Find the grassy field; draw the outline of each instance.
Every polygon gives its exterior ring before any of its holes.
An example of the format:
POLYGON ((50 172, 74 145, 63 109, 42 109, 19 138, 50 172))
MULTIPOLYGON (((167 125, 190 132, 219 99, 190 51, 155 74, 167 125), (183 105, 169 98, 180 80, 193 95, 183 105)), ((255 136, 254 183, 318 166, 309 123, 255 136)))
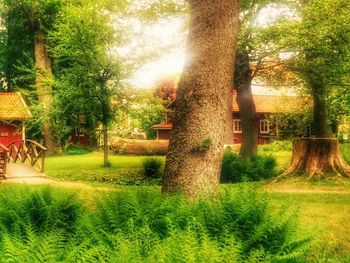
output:
MULTIPOLYGON (((350 180, 308 180, 302 177, 295 178, 274 179, 264 182, 248 184, 256 185, 260 192, 265 192, 272 207, 277 210, 283 207, 290 211, 294 211, 300 222, 300 233, 308 233, 316 235, 308 253, 308 262, 350 262, 350 180)), ((114 191, 133 191, 141 187, 136 186, 126 187, 121 185, 127 184, 130 179, 134 182, 138 180, 142 181, 142 163, 145 157, 133 156, 110 156, 110 168, 102 168, 102 153, 94 152, 83 155, 69 156, 56 156, 47 158, 46 170, 47 174, 60 180, 88 182, 97 182, 99 186, 104 181, 114 180, 113 184, 103 184, 105 188, 114 191)), ((281 172, 288 166, 291 155, 291 151, 269 151, 260 149, 261 153, 274 155, 277 160, 278 168, 281 172)), ((99 190, 91 192, 93 188, 79 190, 83 199, 93 204, 93 200, 103 193, 99 190)), ((345 159, 350 161, 350 147, 346 145, 341 147, 345 159)), ((222 188, 232 191, 239 191, 239 185, 223 185, 222 188)), ((145 187, 154 191, 160 191, 159 186, 145 187)))
POLYGON ((341 193, 313 192, 309 192, 291 192, 287 193, 275 192, 268 194, 271 205, 277 208, 284 207, 288 207, 288 209, 297 211, 302 232, 315 232, 315 239, 309 252, 309 256, 310 262, 350 262, 350 192, 346 193, 341 193))
MULTIPOLYGON (((97 182, 112 181, 118 184, 130 184, 130 182, 138 182, 142 183, 143 179, 142 174, 142 166, 143 160, 148 157, 138 156, 124 156, 110 155, 109 161, 110 166, 106 168, 103 165, 103 154, 99 152, 94 152, 81 155, 67 155, 51 156, 46 159, 46 173, 48 176, 56 178, 60 180, 87 182, 97 182)), ((161 159, 165 159, 165 157, 156 157, 161 159)))

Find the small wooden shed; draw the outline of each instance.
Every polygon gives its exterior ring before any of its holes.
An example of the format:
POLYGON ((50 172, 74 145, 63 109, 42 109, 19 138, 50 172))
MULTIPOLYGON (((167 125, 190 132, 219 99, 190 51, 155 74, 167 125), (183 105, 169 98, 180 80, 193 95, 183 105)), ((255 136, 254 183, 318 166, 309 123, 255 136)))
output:
POLYGON ((25 139, 25 126, 23 122, 33 117, 26 103, 20 93, 16 92, 0 92, 0 144, 7 145, 13 141, 18 140, 25 139))

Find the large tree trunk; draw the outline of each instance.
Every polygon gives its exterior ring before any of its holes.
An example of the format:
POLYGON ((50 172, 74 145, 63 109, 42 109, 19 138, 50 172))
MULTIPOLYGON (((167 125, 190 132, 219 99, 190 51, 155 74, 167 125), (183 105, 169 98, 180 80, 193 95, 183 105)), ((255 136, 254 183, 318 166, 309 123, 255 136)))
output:
POLYGON ((341 176, 350 177, 350 167, 342 158, 339 148, 338 140, 334 138, 330 138, 331 136, 328 130, 327 117, 327 111, 325 87, 320 80, 316 81, 310 81, 314 102, 313 125, 312 134, 318 138, 306 138, 294 139, 293 144, 293 153, 291 163, 284 175, 295 174, 304 174, 310 177, 322 178, 323 177, 335 176, 339 177, 341 176))
POLYGON ((350 167, 342 158, 339 149, 338 139, 333 138, 301 138, 293 140, 293 157, 290 166, 284 174, 304 174, 310 177, 315 177, 320 178, 324 176, 343 176, 350 177, 350 167))
POLYGON ((225 137, 226 133, 227 117, 231 112, 230 98, 232 90, 233 80, 232 76, 236 41, 239 28, 239 0, 191 0, 190 3, 191 13, 190 28, 187 43, 187 54, 189 61, 180 79, 175 106, 175 112, 173 124, 162 187, 162 192, 184 192, 189 198, 195 198, 201 193, 213 193, 218 191, 222 156, 225 137))
POLYGON ((45 43, 45 37, 42 29, 38 28, 35 31, 34 43, 35 53, 36 77, 35 84, 39 103, 42 107, 44 112, 43 121, 43 127, 44 143, 48 150, 48 153, 55 153, 60 151, 59 145, 56 141, 52 134, 52 130, 49 118, 49 114, 51 110, 52 104, 52 93, 53 77, 51 69, 51 62, 47 50, 45 43))
POLYGON ((252 157, 257 155, 257 147, 258 139, 257 126, 257 122, 256 109, 251 88, 251 83, 249 82, 241 89, 237 89, 237 102, 239 107, 240 117, 242 129, 242 141, 240 151, 240 155, 243 157, 252 157))

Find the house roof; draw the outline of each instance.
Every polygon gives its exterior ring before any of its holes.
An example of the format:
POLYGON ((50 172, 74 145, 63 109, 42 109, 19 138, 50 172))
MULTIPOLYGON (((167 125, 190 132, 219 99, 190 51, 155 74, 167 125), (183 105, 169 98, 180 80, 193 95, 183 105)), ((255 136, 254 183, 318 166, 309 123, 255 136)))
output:
POLYGON ((5 121, 14 120, 25 120, 31 118, 32 116, 27 105, 21 95, 17 92, 4 92, 0 93, 0 120, 7 120, 5 121))
POLYGON ((160 130, 167 130, 172 129, 172 123, 163 123, 155 125, 151 128, 155 129, 160 130))
MULTIPOLYGON (((256 108, 256 114, 273 113, 301 113, 303 112, 312 105, 312 101, 309 97, 297 96, 292 96, 270 95, 253 95, 254 100, 256 108)), ((152 126, 152 128, 156 130, 168 130, 172 129, 172 123, 163 123, 152 126)), ((239 113, 239 108, 236 99, 237 97, 235 93, 233 95, 233 113, 239 113)), ((168 108, 174 106, 173 102, 168 105, 168 108)))
MULTIPOLYGON (((311 99, 307 97, 297 96, 292 96, 270 95, 253 95, 254 100, 257 113, 300 113, 304 111, 311 106, 311 99)), ((233 112, 239 113, 238 105, 236 100, 236 96, 234 93, 233 98, 233 112)))

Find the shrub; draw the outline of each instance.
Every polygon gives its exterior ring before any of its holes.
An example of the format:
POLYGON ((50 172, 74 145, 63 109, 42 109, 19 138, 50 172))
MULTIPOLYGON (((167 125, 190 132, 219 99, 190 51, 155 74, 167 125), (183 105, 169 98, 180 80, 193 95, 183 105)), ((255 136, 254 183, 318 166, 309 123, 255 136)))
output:
POLYGON ((222 163, 221 178, 221 182, 226 183, 233 183, 247 181, 258 181, 258 180, 271 178, 277 174, 276 167, 276 160, 271 156, 258 156, 250 158, 241 158, 238 154, 230 152, 225 152, 222 163))
POLYGON ((148 157, 150 158, 145 158, 143 162, 144 175, 147 177, 153 178, 157 178, 161 177, 161 173, 162 173, 161 169, 163 165, 163 161, 161 159, 152 157, 148 157))
POLYGON ((78 145, 69 145, 68 147, 64 149, 64 154, 71 155, 80 155, 89 153, 93 151, 93 149, 92 148, 78 145))

